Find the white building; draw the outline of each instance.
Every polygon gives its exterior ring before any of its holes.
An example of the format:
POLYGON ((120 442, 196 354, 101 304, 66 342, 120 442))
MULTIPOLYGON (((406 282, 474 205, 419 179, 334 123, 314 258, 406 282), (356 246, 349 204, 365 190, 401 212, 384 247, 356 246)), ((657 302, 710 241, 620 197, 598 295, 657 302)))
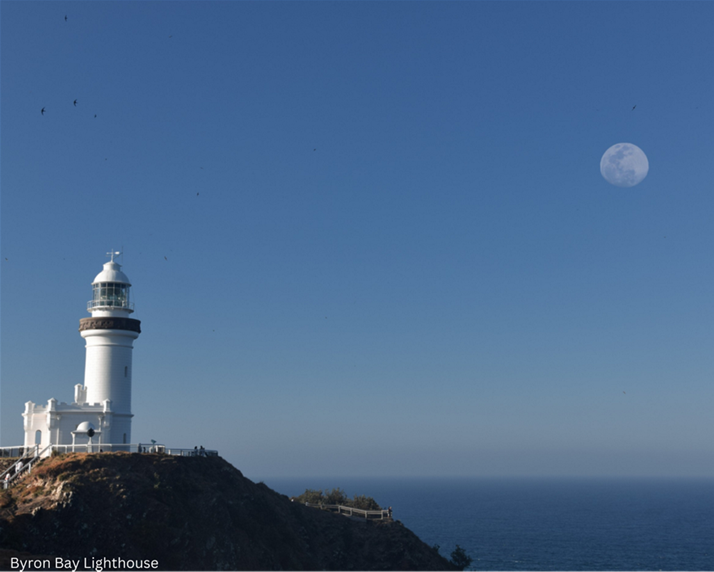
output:
POLYGON ((76 384, 73 403, 58 402, 54 397, 48 400, 47 405, 38 405, 30 401, 25 404, 24 420, 25 448, 39 445, 41 450, 50 445, 86 445, 131 444, 131 398, 133 341, 140 335, 140 321, 129 317, 133 310, 133 304, 130 300, 130 281, 114 260, 115 252, 110 252, 110 259, 92 282, 93 296, 86 306, 92 317, 80 319, 79 332, 86 342, 86 356, 84 384, 76 384))

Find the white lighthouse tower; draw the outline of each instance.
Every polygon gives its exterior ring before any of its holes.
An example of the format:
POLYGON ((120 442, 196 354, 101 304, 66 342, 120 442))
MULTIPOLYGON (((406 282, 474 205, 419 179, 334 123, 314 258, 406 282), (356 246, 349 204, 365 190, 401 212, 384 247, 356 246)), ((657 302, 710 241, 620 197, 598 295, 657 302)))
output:
POLYGON ((132 358, 133 342, 140 334, 140 321, 128 317, 134 311, 130 296, 130 281, 114 258, 119 252, 109 252, 110 259, 92 282, 93 296, 86 307, 93 317, 80 320, 80 334, 86 341, 86 354, 84 386, 75 386, 75 402, 102 403, 109 401, 112 414, 111 425, 103 427, 103 441, 109 443, 131 443, 131 417, 132 358))
MULTIPOLYGON (((131 444, 131 427, 132 361, 133 341, 140 335, 140 321, 129 317, 133 310, 130 294, 131 283, 114 259, 120 252, 109 252, 110 259, 92 282, 93 296, 86 306, 92 317, 80 319, 80 335, 86 340, 86 354, 84 384, 76 384, 73 403, 59 402, 52 397, 44 407, 29 401, 25 404, 24 420, 25 448, 37 445, 43 449, 49 445, 96 446, 131 444)), ((120 446, 110 450, 121 450, 120 446)))

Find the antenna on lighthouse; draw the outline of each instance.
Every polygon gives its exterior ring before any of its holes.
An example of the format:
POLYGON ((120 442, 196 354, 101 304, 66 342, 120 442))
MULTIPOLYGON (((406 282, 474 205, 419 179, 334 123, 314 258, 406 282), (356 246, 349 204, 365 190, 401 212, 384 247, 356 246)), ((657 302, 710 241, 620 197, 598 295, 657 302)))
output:
POLYGON ((113 250, 105 254, 110 257, 110 261, 113 262, 114 262, 114 257, 119 255, 123 253, 119 251, 113 251, 113 250))

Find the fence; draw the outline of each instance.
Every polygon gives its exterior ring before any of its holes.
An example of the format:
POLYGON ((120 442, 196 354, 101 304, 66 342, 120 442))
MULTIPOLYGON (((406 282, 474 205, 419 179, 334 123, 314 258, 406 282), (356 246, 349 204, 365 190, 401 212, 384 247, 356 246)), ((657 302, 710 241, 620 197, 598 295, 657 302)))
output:
MULTIPOLYGON (((14 446, 10 447, 0 447, 0 457, 22 457, 26 451, 26 448, 22 446, 14 446)), ((27 449, 32 450, 37 446, 34 446, 27 449)))
POLYGON ((87 453, 116 452, 146 453, 163 454, 177 456, 218 456, 218 450, 176 448, 168 447, 162 444, 140 444, 114 444, 50 445, 52 452, 64 453, 81 452, 87 453))
POLYGON ((391 510, 386 509, 382 510, 365 510, 347 506, 341 505, 305 503, 306 506, 334 512, 348 516, 359 516, 363 517, 367 520, 371 519, 376 520, 380 520, 391 519, 391 510))
POLYGON ((4 448, 7 449, 21 449, 22 453, 16 462, 12 464, 4 471, 0 475, 0 480, 3 484, 3 488, 6 489, 16 483, 18 478, 25 472, 29 474, 34 463, 42 458, 51 446, 46 447, 41 452, 38 444, 33 447, 27 448, 4 448))

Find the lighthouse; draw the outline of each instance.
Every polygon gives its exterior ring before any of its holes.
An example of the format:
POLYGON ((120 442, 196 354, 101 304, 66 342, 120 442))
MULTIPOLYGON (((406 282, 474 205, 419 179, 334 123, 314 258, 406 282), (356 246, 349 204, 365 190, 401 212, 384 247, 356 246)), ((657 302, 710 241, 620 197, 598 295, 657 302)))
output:
POLYGON ((74 385, 74 399, 73 403, 59 402, 54 398, 49 399, 46 406, 28 401, 25 405, 24 417, 25 447, 39 446, 42 450, 50 445, 106 446, 111 450, 121 450, 123 445, 131 443, 132 356, 134 340, 140 335, 140 321, 129 317, 135 309, 130 297, 131 283, 115 259, 119 252, 112 251, 106 254, 111 258, 92 282, 92 298, 86 305, 91 317, 80 319, 79 331, 86 344, 84 383, 74 385))
POLYGON ((134 311, 130 296, 131 283, 114 258, 119 252, 109 252, 110 261, 104 264, 103 269, 92 282, 93 296, 86 306, 92 317, 80 320, 79 332, 86 342, 86 353, 84 386, 75 386, 75 403, 104 403, 108 401, 112 417, 111 423, 104 427, 106 443, 131 443, 131 417, 132 359, 133 341, 140 335, 140 321, 129 317, 134 311))

